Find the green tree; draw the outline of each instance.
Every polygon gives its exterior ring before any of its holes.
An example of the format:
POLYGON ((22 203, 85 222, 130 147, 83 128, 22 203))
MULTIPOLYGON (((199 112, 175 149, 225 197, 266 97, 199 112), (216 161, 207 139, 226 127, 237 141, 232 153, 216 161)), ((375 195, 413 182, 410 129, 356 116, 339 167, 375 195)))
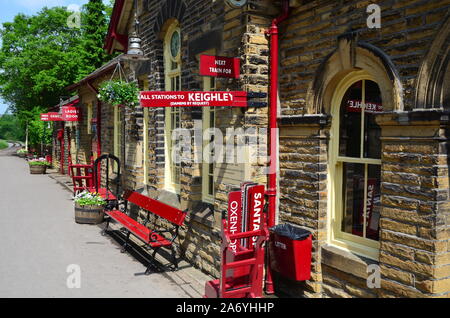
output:
POLYGON ((45 8, 35 16, 26 16, 22 14, 17 15, 12 23, 4 23, 0 31, 2 46, 0 50, 0 92, 4 100, 9 103, 14 112, 33 108, 39 106, 47 109, 57 104, 60 96, 67 95, 65 88, 76 80, 82 63, 80 51, 81 36, 81 30, 67 27, 67 19, 70 13, 64 8, 56 7, 51 9, 45 8))
POLYGON ((101 66, 110 59, 103 48, 104 42, 108 28, 108 24, 107 11, 110 11, 110 8, 104 4, 102 0, 91 0, 83 7, 82 24, 82 36, 81 49, 83 64, 78 77, 78 81, 101 66))
POLYGON ((23 131, 28 126, 31 138, 42 140, 44 130, 42 124, 35 123, 37 116, 36 109, 45 112, 59 103, 61 96, 67 96, 66 87, 76 82, 106 62, 108 58, 103 49, 103 42, 106 35, 111 9, 111 4, 104 6, 101 0, 92 0, 82 9, 82 23, 81 28, 70 27, 67 20, 72 13, 63 7, 45 8, 32 17, 20 13, 15 17, 13 22, 4 23, 0 30, 0 94, 5 102, 10 105, 10 110, 19 116, 23 131))
POLYGON ((21 127, 21 125, 17 116, 9 114, 6 114, 0 117, 0 139, 16 141, 24 141, 25 139, 24 131, 21 127))

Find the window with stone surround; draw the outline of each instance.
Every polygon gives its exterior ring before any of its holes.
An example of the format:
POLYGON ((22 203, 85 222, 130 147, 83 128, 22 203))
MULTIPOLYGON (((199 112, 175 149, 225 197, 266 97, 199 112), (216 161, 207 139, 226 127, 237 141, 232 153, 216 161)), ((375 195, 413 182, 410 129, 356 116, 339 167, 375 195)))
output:
MULTIPOLYGON (((178 21, 174 20, 169 26, 164 37, 164 59, 165 81, 165 87, 166 91, 181 91, 181 34, 178 21)), ((176 128, 181 128, 181 112, 179 107, 168 107, 165 111, 165 156, 166 160, 165 171, 165 189, 179 194, 180 188, 181 164, 180 160, 173 160, 172 153, 173 148, 172 133, 176 128)))
POLYGON ((383 111, 383 106, 380 89, 375 80, 367 73, 363 71, 357 71, 346 76, 336 90, 332 106, 332 137, 330 147, 331 162, 330 167, 332 194, 331 202, 332 208, 331 227, 333 243, 360 254, 376 259, 378 255, 379 243, 379 223, 381 206, 380 202, 381 154, 380 128, 376 123, 375 118, 378 113, 383 111))

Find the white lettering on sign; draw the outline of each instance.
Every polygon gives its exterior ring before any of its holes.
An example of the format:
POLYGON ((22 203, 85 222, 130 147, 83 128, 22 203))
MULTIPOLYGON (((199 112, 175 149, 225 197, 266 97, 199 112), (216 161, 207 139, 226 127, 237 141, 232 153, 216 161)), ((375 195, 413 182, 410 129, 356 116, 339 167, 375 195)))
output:
MULTIPOLYGON (((239 203, 236 201, 232 201, 230 205, 230 211, 231 211, 229 219, 230 225, 228 230, 232 233, 230 234, 235 234, 238 230, 238 211, 239 203)), ((230 246, 234 253, 237 249, 237 240, 234 240, 230 242, 230 246)))
MULTIPOLYGON (((259 230, 261 227, 261 214, 263 206, 262 197, 263 197, 262 193, 255 193, 254 198, 253 220, 253 229, 251 230, 255 231, 259 230)), ((253 245, 254 247, 256 244, 256 240, 257 242, 258 237, 252 237, 253 245)))
POLYGON ((189 93, 188 96, 188 100, 191 102, 206 102, 213 101, 228 102, 232 102, 233 100, 233 95, 229 93, 189 93))
POLYGON ((232 74, 232 69, 225 69, 221 68, 209 67, 210 72, 220 74, 232 74))

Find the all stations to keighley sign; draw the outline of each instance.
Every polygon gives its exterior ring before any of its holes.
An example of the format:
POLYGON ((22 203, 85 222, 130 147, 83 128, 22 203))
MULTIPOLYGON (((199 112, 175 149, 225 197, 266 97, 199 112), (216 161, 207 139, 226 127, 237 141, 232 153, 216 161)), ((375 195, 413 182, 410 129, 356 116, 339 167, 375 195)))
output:
POLYGON ((142 107, 220 107, 224 106, 233 107, 248 107, 247 98, 249 93, 240 91, 225 91, 203 92, 170 92, 153 91, 149 92, 141 92, 140 98, 142 107))

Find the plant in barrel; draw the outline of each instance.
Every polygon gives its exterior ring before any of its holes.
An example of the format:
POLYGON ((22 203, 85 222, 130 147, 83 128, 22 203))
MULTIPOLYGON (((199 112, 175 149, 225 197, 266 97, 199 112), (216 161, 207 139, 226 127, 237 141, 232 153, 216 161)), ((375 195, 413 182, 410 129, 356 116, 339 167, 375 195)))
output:
POLYGON ((17 155, 21 158, 25 158, 28 153, 28 152, 25 148, 21 148, 23 149, 19 149, 17 152, 17 155))
POLYGON ((30 174, 45 174, 46 172, 47 167, 51 166, 50 165, 50 163, 44 158, 38 158, 36 159, 32 159, 28 161, 28 162, 30 169, 30 174))
POLYGON ((101 198, 103 197, 97 193, 92 193, 88 191, 84 191, 74 196, 75 212, 75 219, 76 223, 83 224, 101 224, 104 220, 104 208, 107 203, 105 199, 101 198))

